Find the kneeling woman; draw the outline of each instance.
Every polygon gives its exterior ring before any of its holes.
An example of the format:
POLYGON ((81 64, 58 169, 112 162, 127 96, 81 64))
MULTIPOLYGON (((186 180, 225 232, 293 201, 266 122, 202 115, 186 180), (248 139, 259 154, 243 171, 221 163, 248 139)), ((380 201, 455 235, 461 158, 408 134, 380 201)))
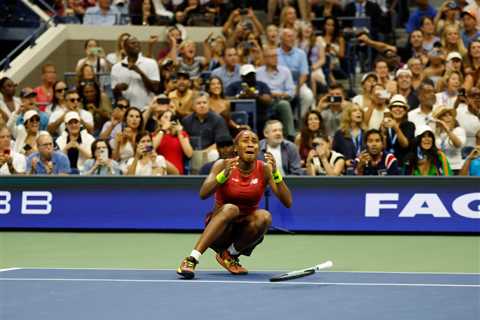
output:
POLYGON ((290 207, 292 203, 291 193, 278 170, 273 156, 269 153, 265 154, 266 163, 257 159, 259 148, 259 138, 253 131, 245 130, 239 133, 235 139, 235 150, 239 156, 234 158, 218 160, 205 180, 200 191, 200 198, 205 199, 215 193, 215 206, 213 212, 207 216, 207 224, 203 233, 200 237, 190 255, 184 259, 177 270, 177 274, 187 279, 193 278, 195 269, 200 257, 209 247, 217 252, 216 258, 219 263, 232 274, 246 274, 248 271, 240 265, 238 257, 242 254, 249 256, 257 244, 261 242, 271 223, 271 216, 269 212, 257 207, 268 184, 273 192, 286 207, 290 207))

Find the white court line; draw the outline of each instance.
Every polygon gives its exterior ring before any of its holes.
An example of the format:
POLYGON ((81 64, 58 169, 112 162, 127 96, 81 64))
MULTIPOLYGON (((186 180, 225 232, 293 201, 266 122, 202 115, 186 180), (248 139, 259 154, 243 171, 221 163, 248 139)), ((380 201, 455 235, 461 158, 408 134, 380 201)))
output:
POLYGON ((224 284, 258 284, 281 285, 325 285, 348 286, 384 286, 407 287, 465 287, 480 288, 480 284, 447 284, 425 283, 360 283, 338 282, 278 282, 274 283, 265 281, 244 281, 222 280, 157 280, 135 279, 97 279, 75 278, 0 278, 0 281, 45 281, 88 282, 138 283, 167 283, 196 284, 201 283, 224 284))
MULTIPOLYGON (((92 267, 83 268, 81 267, 55 267, 51 268, 41 267, 20 267, 11 269, 15 269, 38 270, 88 270, 111 271, 170 271, 174 272, 177 269, 159 268, 108 268, 98 267, 100 268, 92 267)), ((476 275, 480 276, 480 272, 478 273, 449 272, 422 272, 380 271, 351 271, 329 270, 327 271, 322 271, 321 273, 327 272, 330 273, 347 273, 370 274, 418 274, 422 275, 426 274, 437 275, 476 275)), ((256 270, 249 269, 250 272, 284 272, 289 270, 283 269, 254 269, 256 270)), ((197 270, 200 272, 214 272, 223 271, 224 269, 217 268, 219 269, 203 269, 197 270)))
POLYGON ((5 269, 0 269, 0 272, 4 272, 18 270, 22 268, 3 268, 5 269))

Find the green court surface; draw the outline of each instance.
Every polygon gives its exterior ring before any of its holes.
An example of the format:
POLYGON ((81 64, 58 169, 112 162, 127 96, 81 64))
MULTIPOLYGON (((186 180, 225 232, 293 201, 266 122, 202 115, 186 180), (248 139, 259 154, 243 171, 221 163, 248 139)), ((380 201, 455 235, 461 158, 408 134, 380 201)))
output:
MULTIPOLYGON (((480 273, 480 237, 476 236, 390 235, 278 235, 266 235, 264 243, 258 246, 251 258, 242 257, 241 262, 250 270, 286 270, 310 266, 326 260, 334 260, 334 271, 377 271, 402 272, 480 273)), ((103 233, 79 232, 25 232, 9 231, 0 233, 0 268, 23 267, 64 268, 124 268, 173 269, 177 267, 183 257, 189 253, 199 234, 173 233, 121 233, 107 232, 103 233)), ((209 250, 202 258, 198 269, 220 269, 213 256, 213 251, 209 250)))

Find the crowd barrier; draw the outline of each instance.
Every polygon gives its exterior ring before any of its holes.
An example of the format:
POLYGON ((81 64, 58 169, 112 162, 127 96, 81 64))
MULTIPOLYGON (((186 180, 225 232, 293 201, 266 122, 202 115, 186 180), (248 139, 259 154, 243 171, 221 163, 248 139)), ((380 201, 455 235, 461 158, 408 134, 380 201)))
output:
MULTIPOLYGON (((287 177, 286 180, 293 194, 293 207, 286 208, 268 191, 259 206, 272 212, 274 228, 296 232, 361 232, 456 233, 480 233, 480 178, 468 177, 435 177, 429 178, 407 177, 287 177)), ((203 229, 204 217, 213 207, 213 198, 201 200, 198 193, 204 177, 194 176, 178 177, 0 177, 0 229, 39 229, 152 230, 187 230, 194 231, 203 229)))

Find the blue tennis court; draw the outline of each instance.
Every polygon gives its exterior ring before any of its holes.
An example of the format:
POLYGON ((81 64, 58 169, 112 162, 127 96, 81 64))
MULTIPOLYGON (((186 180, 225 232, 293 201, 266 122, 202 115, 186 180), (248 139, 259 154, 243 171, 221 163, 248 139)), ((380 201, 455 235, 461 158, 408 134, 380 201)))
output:
POLYGON ((478 320, 480 316, 480 274, 391 273, 347 272, 321 272, 308 277, 280 283, 271 283, 267 279, 278 272, 252 272, 248 275, 235 277, 221 271, 199 271, 195 280, 179 280, 173 270, 142 270, 132 269, 118 270, 96 269, 11 269, 0 270, 0 319, 16 320, 35 319, 63 320, 68 319, 189 319, 320 319, 324 317, 343 320, 352 319, 447 319, 478 320))

